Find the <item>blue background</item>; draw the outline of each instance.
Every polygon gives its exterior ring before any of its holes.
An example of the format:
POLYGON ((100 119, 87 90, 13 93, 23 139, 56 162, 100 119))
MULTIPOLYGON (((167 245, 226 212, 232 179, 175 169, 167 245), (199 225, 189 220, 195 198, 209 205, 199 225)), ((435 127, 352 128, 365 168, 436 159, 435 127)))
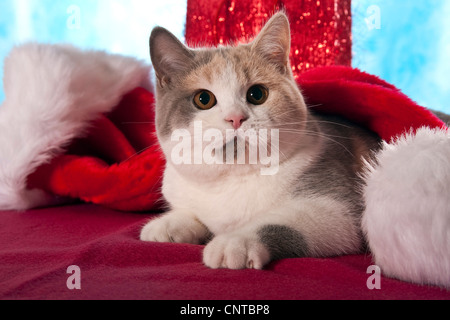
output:
MULTIPOLYGON (((435 109, 450 112, 450 85, 450 0, 353 0, 353 65, 365 71, 377 75, 398 87, 414 100, 423 105, 435 109)), ((0 69, 3 76, 3 61, 13 46, 29 40, 49 43, 68 42, 83 48, 94 48, 134 56, 148 61, 148 37, 151 29, 156 25, 161 25, 169 29, 182 40, 186 13, 186 0, 70 0, 0 0, 0 69), (69 11, 73 7, 77 11, 69 11)), ((0 79, 0 103, 4 98, 3 85, 0 79)))

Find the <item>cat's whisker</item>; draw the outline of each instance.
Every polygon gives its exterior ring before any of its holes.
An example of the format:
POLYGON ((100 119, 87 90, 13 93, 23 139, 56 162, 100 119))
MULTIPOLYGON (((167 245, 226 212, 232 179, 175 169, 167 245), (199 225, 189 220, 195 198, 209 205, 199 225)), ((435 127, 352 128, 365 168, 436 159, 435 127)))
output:
POLYGON ((283 116, 298 112, 298 110, 294 109, 293 110, 289 110, 279 113, 274 113, 273 116, 275 118, 282 118, 283 116))
POLYGON ((317 135, 326 136, 332 138, 336 138, 348 140, 352 140, 352 138, 350 137, 340 136, 328 134, 326 134, 322 132, 317 132, 308 130, 304 130, 286 129, 280 129, 279 128, 280 132, 290 133, 307 134, 316 133, 317 135))
POLYGON ((309 109, 312 109, 323 106, 323 104, 315 104, 313 105, 307 105, 308 110, 309 109))
POLYGON ((352 128, 351 126, 340 123, 330 121, 322 120, 302 120, 304 121, 290 122, 285 122, 281 124, 277 124, 277 126, 283 126, 300 125, 312 123, 324 124, 328 124, 338 126, 345 128, 351 129, 352 128))
POLYGON ((347 138, 338 136, 332 136, 317 132, 311 131, 292 131, 286 130, 288 131, 282 131, 287 133, 315 136, 319 137, 330 141, 340 146, 353 157, 354 157, 354 154, 343 144, 332 138, 342 138, 349 139, 351 138, 347 138))
MULTIPOLYGON (((284 160, 287 160, 288 158, 281 150, 280 148, 275 146, 272 143, 271 146, 271 154, 272 156, 272 152, 276 152, 283 157, 284 160), (274 149, 276 150, 273 150, 274 149)), ((266 148, 264 150, 268 155, 268 149, 269 143, 267 139, 264 139, 264 137, 260 137, 260 142, 263 142, 259 144, 260 149, 262 147, 266 148)))
POLYGON ((153 145, 149 146, 137 152, 122 162, 124 163, 129 161, 135 157, 141 154, 149 149, 153 147, 153 145))
POLYGON ((146 122, 121 122, 122 125, 126 125, 141 124, 154 124, 154 122, 150 121, 146 122))
POLYGON ((312 132, 324 135, 331 137, 346 139, 351 139, 351 138, 344 136, 333 135, 325 133, 321 131, 313 131, 305 129, 286 128, 279 128, 277 129, 281 132, 289 132, 302 134, 307 133, 312 133, 312 132))

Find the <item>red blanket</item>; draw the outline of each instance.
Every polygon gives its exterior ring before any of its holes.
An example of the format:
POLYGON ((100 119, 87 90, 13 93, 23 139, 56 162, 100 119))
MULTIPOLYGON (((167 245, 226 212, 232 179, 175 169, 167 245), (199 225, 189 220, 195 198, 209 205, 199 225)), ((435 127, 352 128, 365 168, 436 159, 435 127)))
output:
POLYGON ((118 212, 92 205, 73 206, 35 210, 24 213, 1 212, 0 232, 0 299, 197 299, 280 300, 303 299, 450 299, 450 292, 434 287, 421 286, 382 277, 380 281, 381 289, 368 290, 367 283, 372 274, 366 271, 372 263, 370 256, 361 255, 322 259, 290 259, 272 263, 265 271, 247 270, 236 271, 207 269, 201 262, 202 246, 179 244, 142 243, 138 239, 140 228, 152 216, 118 212), (74 265, 79 267, 81 290, 68 290, 67 281, 75 273, 67 273, 67 268, 74 265))

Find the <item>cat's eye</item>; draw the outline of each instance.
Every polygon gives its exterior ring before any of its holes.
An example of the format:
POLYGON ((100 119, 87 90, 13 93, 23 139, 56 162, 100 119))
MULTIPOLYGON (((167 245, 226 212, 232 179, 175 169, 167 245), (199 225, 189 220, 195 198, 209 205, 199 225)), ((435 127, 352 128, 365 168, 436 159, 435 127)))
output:
POLYGON ((267 100, 269 96, 269 92, 267 88, 261 85, 254 85, 248 90, 247 95, 247 101, 252 104, 255 105, 260 105, 264 104, 267 100))
POLYGON ((216 96, 215 98, 214 94, 207 90, 202 90, 197 93, 194 97, 194 103, 196 107, 202 110, 208 110, 215 106, 217 103, 216 96))

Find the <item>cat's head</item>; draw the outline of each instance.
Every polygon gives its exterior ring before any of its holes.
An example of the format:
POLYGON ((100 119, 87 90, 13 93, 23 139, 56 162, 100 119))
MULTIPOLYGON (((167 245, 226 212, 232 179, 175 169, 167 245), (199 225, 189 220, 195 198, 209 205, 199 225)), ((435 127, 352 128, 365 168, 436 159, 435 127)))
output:
MULTIPOLYGON (((157 79, 156 90, 156 124, 159 141, 168 160, 182 168, 184 164, 209 164, 210 171, 203 165, 201 170, 189 170, 208 174, 225 172, 232 169, 226 159, 231 149, 236 159, 237 153, 243 147, 237 143, 255 132, 259 139, 247 140, 247 146, 258 143, 257 150, 266 148, 267 154, 277 153, 281 162, 296 150, 295 140, 301 139, 300 134, 304 128, 307 113, 305 103, 294 79, 290 65, 289 58, 291 40, 289 21, 284 13, 277 13, 268 22, 257 37, 250 43, 242 45, 213 48, 190 49, 184 45, 173 35, 165 29, 158 27, 153 30, 150 40, 151 57, 157 79), (219 161, 212 163, 208 157, 212 152, 212 158, 221 159, 225 162, 221 167, 219 161), (278 145, 272 143, 274 139, 279 139, 278 145), (190 136, 191 144, 187 146, 187 140, 190 136), (191 155, 186 153, 190 147, 191 155), (262 146, 265 140, 266 146, 262 146)), ((249 170, 272 165, 263 163, 260 153, 256 154, 257 163, 252 162, 247 150, 246 161, 247 166, 241 164, 239 170, 249 170)))

